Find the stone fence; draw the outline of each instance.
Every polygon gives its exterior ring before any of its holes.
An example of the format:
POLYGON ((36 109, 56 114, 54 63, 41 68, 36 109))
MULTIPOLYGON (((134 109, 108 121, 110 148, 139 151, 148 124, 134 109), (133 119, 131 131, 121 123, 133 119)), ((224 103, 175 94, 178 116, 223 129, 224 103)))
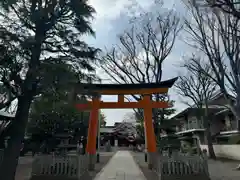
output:
POLYGON ((79 180, 82 175, 87 171, 87 156, 77 155, 60 156, 46 155, 38 155, 33 162, 32 169, 32 175, 31 180, 40 180, 44 179, 46 180, 59 179, 69 180, 67 179, 75 180, 79 180))

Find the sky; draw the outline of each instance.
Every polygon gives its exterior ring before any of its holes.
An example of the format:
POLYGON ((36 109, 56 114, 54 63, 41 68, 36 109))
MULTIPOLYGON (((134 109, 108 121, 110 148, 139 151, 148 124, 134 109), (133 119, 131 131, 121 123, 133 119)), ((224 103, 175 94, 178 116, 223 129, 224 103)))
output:
MULTIPOLYGON (((129 7, 133 7, 134 1, 135 0, 89 0, 90 4, 95 8, 96 12, 95 18, 93 22, 93 28, 96 32, 96 38, 87 37, 86 39, 87 43, 94 46, 102 49, 107 48, 111 48, 111 46, 117 43, 117 35, 122 32, 129 27, 129 20, 132 15, 131 11, 129 7)), ((189 47, 179 38, 176 42, 172 52, 165 61, 163 65, 163 80, 164 80, 176 77, 181 69, 179 69, 179 64, 182 60, 182 56, 189 51, 189 47)), ((107 125, 112 125, 116 122, 122 121, 126 115, 134 111, 130 109, 108 109, 106 110, 102 110, 106 116, 107 125)), ((167 0, 164 4, 164 8, 169 9, 173 9, 178 13, 184 12, 184 8, 181 4, 180 0, 167 0)), ((146 12, 151 12, 157 8, 154 5, 154 0, 137 0, 138 5, 146 12)), ((179 111, 183 110, 187 106, 181 103, 181 99, 173 88, 169 91, 171 99, 176 101, 175 108, 179 111)), ((118 97, 110 96, 103 96, 102 101, 116 101, 118 97)), ((108 79, 107 75, 101 72, 101 77, 104 79, 108 79)))

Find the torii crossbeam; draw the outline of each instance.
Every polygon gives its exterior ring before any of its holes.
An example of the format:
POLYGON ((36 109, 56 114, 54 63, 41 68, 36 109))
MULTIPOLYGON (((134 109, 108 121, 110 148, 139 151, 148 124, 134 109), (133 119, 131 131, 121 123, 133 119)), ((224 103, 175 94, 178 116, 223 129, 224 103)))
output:
POLYGON ((156 102, 151 100, 151 94, 164 94, 168 92, 168 91, 173 85, 177 78, 175 78, 159 83, 137 84, 80 84, 75 87, 75 93, 84 94, 93 96, 92 101, 84 104, 76 104, 76 107, 81 110, 89 110, 91 111, 89 123, 88 133, 87 146, 86 150, 89 155, 96 155, 96 142, 98 119, 98 115, 99 109, 107 109, 130 108, 144 108, 144 115, 145 127, 147 142, 147 149, 149 153, 154 153, 157 151, 156 146, 156 140, 152 120, 152 108, 166 108, 170 107, 168 102, 156 102), (124 95, 134 95, 138 94, 143 96, 143 99, 137 102, 124 102, 124 95), (101 95, 118 95, 118 102, 104 102, 100 100, 101 95))

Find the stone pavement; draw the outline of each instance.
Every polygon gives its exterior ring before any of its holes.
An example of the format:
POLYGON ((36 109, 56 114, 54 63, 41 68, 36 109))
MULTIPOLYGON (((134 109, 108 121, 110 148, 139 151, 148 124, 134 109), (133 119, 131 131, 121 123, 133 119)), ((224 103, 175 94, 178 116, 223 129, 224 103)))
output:
POLYGON ((118 151, 112 158, 104 168, 97 175, 94 180, 146 180, 146 179, 136 163, 135 162, 132 156, 129 151, 118 151))
POLYGON ((30 179, 31 174, 32 166, 33 159, 31 155, 28 156, 20 157, 19 158, 16 174, 15 176, 15 180, 26 180, 30 179))
POLYGON ((239 161, 227 160, 223 161, 219 161, 209 160, 208 163, 209 171, 211 179, 212 180, 240 180, 240 171, 236 170, 235 169, 240 162, 239 161))

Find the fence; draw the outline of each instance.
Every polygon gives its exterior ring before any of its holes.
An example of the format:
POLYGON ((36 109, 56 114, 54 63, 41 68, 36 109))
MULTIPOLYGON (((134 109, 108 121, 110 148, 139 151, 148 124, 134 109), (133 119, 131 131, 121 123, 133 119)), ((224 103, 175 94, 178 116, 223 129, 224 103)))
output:
POLYGON ((50 177, 75 179, 79 179, 87 170, 87 156, 79 156, 75 155, 63 156, 42 155, 38 155, 33 162, 32 169, 32 180, 37 179, 45 177, 50 177))
POLYGON ((193 155, 176 154, 171 156, 163 155, 159 156, 159 158, 155 158, 158 160, 153 164, 155 164, 154 168, 161 180, 183 179, 189 179, 189 180, 193 178, 195 179, 208 180, 209 178, 208 166, 207 159, 204 157, 193 155))
POLYGON ((0 166, 2 162, 4 157, 4 149, 0 149, 0 166))

